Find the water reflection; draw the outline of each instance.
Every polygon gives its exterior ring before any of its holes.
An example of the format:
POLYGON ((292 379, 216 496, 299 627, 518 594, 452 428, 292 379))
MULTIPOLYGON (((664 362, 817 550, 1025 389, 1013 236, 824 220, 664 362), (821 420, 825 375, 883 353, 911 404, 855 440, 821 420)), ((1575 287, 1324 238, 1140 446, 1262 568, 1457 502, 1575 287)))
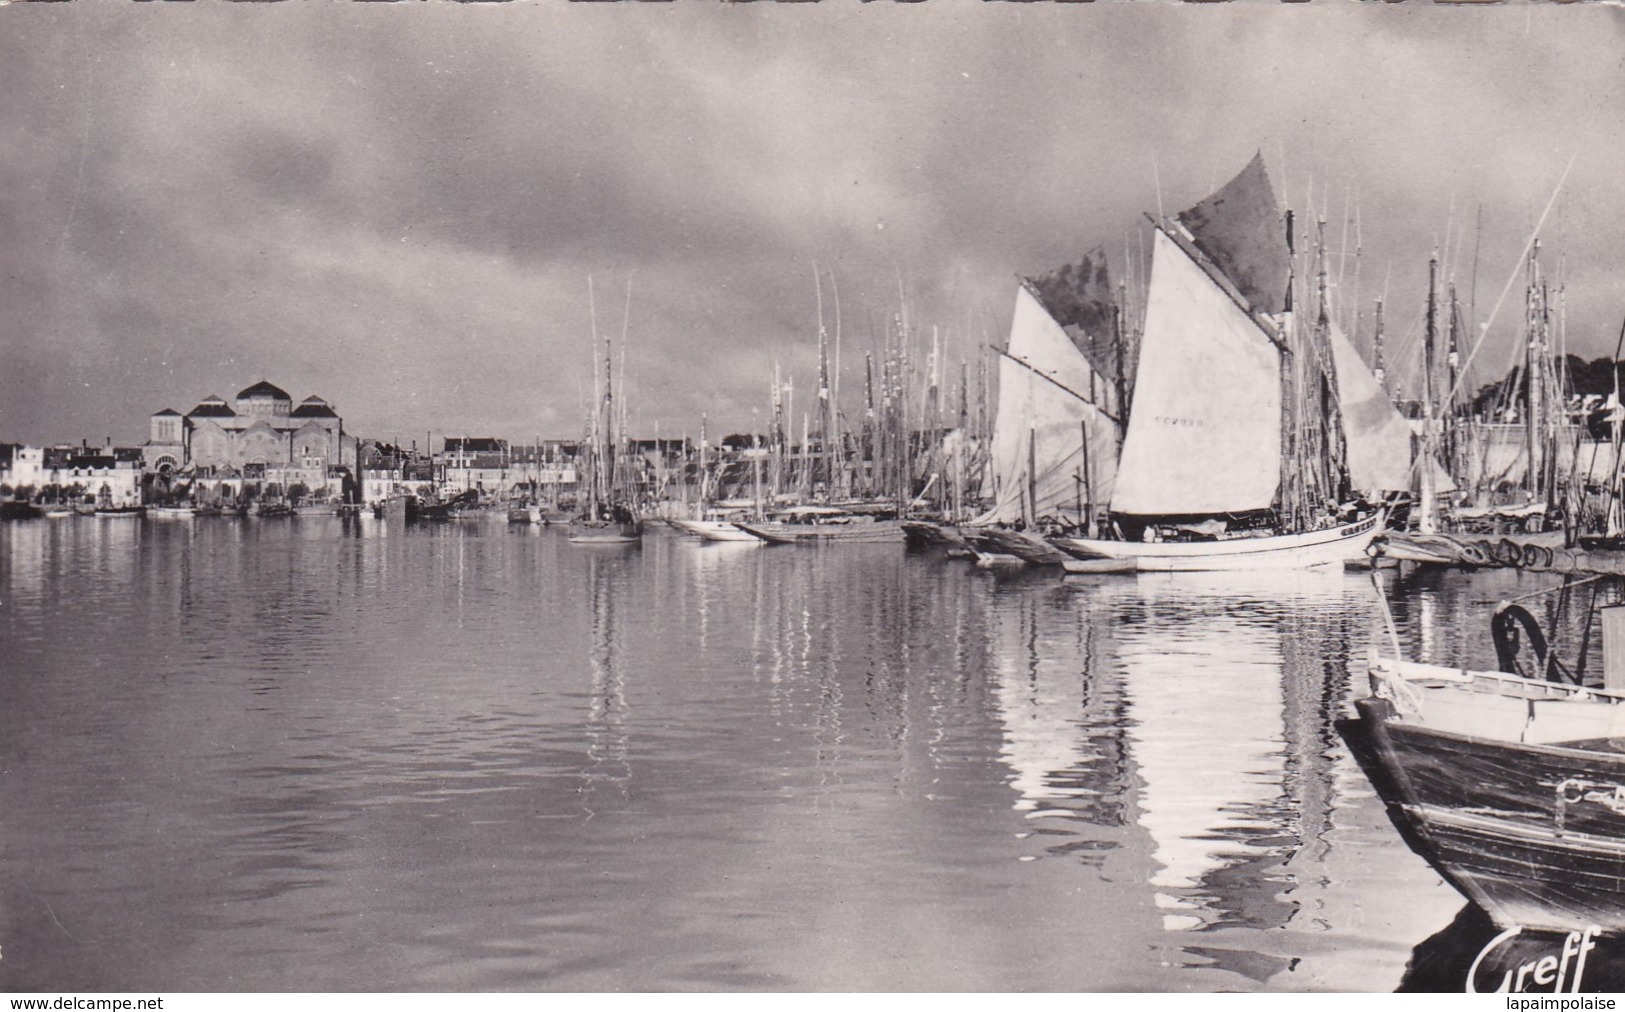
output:
MULTIPOLYGON (((1397 985, 1420 940, 1439 934, 1462 904, 1402 843, 1332 731, 1381 619, 1370 580, 1333 574, 1303 578, 1111 577, 1061 583, 1050 574, 990 572, 885 545, 808 549, 698 543, 653 532, 639 551, 583 550, 554 531, 473 522, 419 527, 334 517, 265 522, 219 518, 186 525, 17 524, 0 527, 0 804, 0 937, 0 985, 213 988, 1001 990, 1365 989, 1397 985)), ((1481 602, 1534 589, 1527 579, 1388 576, 1406 649, 1488 649, 1481 602)))

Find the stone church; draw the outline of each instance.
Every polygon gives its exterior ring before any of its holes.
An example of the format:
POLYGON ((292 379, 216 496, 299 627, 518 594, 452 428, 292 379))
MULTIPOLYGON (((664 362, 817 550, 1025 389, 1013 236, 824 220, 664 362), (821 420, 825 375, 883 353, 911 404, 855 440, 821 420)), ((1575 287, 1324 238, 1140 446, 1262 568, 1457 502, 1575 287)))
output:
POLYGON ((342 420, 328 403, 318 396, 307 397, 296 406, 287 392, 263 380, 238 392, 232 405, 216 395, 207 397, 184 415, 168 408, 151 416, 149 441, 144 448, 148 470, 163 472, 185 470, 208 473, 243 473, 288 469, 318 471, 355 462, 355 439, 343 432, 342 420))

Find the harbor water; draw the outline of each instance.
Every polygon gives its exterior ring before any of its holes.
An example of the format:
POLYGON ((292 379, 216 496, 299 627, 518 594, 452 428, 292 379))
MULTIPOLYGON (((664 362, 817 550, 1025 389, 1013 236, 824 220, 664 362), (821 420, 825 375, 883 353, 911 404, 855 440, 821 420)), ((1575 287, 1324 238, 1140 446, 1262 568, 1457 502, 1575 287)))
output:
MULTIPOLYGON (((811 547, 703 543, 653 528, 638 548, 571 546, 560 531, 485 520, 416 526, 365 519, 303 517, 283 520, 35 521, 0 525, 0 990, 774 990, 1379 990, 1459 987, 1484 934, 1461 898, 1404 845, 1334 727, 1363 686, 1366 651, 1392 642, 1371 575, 1346 573, 1059 577, 1050 572, 995 572, 894 544, 811 547)), ((1379 577, 1407 653, 1493 667, 1489 604, 1554 584, 1551 575, 1406 573, 1379 577)))

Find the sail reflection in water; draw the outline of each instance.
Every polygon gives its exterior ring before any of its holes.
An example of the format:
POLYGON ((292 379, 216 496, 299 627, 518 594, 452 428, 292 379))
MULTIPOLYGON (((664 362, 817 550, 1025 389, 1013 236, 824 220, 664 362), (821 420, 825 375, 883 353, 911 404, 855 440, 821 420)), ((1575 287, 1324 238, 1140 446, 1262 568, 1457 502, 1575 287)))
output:
MULTIPOLYGON (((557 530, 479 523, 419 526, 304 516, 278 524, 220 519, 168 525, 0 524, 0 805, 1 989, 1032 990, 1366 989, 1397 986, 1414 948, 1449 925, 1463 904, 1400 840, 1331 729, 1379 615, 1370 580, 1336 574, 1261 581, 1195 574, 1075 580, 977 569, 886 544, 782 552, 650 534, 640 550, 573 548, 557 530)), ((1395 614, 1408 649, 1424 636, 1444 650, 1480 634, 1474 600, 1521 591, 1467 577, 1407 579, 1395 614)))

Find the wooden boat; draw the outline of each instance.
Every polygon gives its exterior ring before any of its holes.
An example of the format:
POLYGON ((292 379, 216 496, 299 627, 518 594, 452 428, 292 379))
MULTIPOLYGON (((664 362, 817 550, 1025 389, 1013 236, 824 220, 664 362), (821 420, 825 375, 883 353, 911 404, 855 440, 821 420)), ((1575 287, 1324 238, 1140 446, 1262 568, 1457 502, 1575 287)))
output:
POLYGON ((186 506, 148 506, 146 514, 149 519, 190 519, 196 516, 197 511, 194 507, 186 506))
MULTIPOLYGON (((989 454, 992 506, 957 529, 958 544, 972 549, 981 565, 1008 565, 1013 560, 1040 565, 1060 565, 1068 556, 1036 533, 1043 527, 1084 530, 1091 521, 1096 505, 1111 501, 1118 457, 1121 378, 1100 372, 1044 304, 1036 284, 1025 280, 1018 289, 1008 339, 999 359, 999 395, 989 454)), ((1096 313, 1110 320, 1114 314, 1109 305, 1100 304, 1096 313)))
POLYGON ((94 512, 95 517, 106 519, 139 519, 145 515, 146 511, 145 507, 139 506, 128 506, 116 507, 109 506, 105 507, 97 507, 94 512))
POLYGON ((708 541, 731 542, 753 542, 760 543, 763 539, 743 528, 733 521, 718 519, 685 519, 673 518, 667 522, 679 531, 696 536, 708 541))
POLYGON ((1111 495, 1109 537, 1056 539, 1057 546, 1082 559, 1132 559, 1138 571, 1209 571, 1314 567, 1360 558, 1381 526, 1381 511, 1359 504, 1353 490, 1373 492, 1404 484, 1410 458, 1409 431, 1375 386, 1350 385, 1370 375, 1329 317, 1324 256, 1317 258, 1319 309, 1300 272, 1281 211, 1261 159, 1257 158, 1215 194, 1176 217, 1157 222, 1136 380, 1111 495), (1350 407, 1372 401, 1374 425, 1350 407), (1328 501, 1349 504, 1334 515, 1324 507, 1328 501))
MULTIPOLYGON (((593 345, 594 359, 595 405, 589 436, 577 465, 586 478, 582 512, 570 520, 567 537, 573 544, 635 544, 642 540, 642 524, 631 502, 630 476, 625 473, 627 465, 620 436, 622 419, 618 418, 613 397, 612 352, 608 336, 604 339, 601 381, 599 371, 596 325, 594 321, 593 345)), ((589 276, 589 306, 595 322, 591 281, 589 276)))
POLYGON ((1134 563, 1132 568, 1121 571, 1171 572, 1293 569, 1343 565, 1346 560, 1366 558, 1366 549, 1381 528, 1381 512, 1349 523, 1295 534, 1250 534, 1246 532, 1200 540, 1120 541, 1063 537, 1051 538, 1053 544, 1081 560, 1111 559, 1134 563))
POLYGON ((901 522, 893 520, 878 520, 872 516, 851 513, 834 507, 802 506, 778 512, 772 520, 737 523, 741 529, 767 542, 791 544, 844 543, 903 543, 905 539, 901 522))
POLYGON ((991 527, 974 529, 968 538, 977 550, 985 554, 1009 555, 1032 565, 1061 565, 1071 557, 1039 534, 1009 528, 991 527))
POLYGON ((44 511, 39 507, 27 501, 21 500, 0 501, 0 520, 17 520, 38 518, 44 516, 44 511))
POLYGON ((510 507, 507 514, 508 523, 527 524, 545 524, 542 507, 535 504, 524 504, 510 507))
POLYGON ((49 519, 61 519, 73 517, 77 515, 75 510, 70 507, 60 506, 49 506, 44 508, 44 516, 49 519))
POLYGON ((641 522, 635 519, 628 521, 619 521, 612 519, 591 519, 584 516, 570 520, 567 538, 573 544, 635 544, 641 542, 642 528, 641 522))
POLYGON ((1063 571, 1070 575, 1087 575, 1129 573, 1138 572, 1138 566, 1133 558, 1098 558, 1086 559, 1069 557, 1062 562, 1063 571))
MULTIPOLYGON (((1513 673, 1462 669, 1375 657, 1368 666, 1373 694, 1355 703, 1359 718, 1338 725, 1408 844, 1500 927, 1562 932, 1598 927, 1607 934, 1625 932, 1625 691, 1529 678, 1513 673)), ((1625 681, 1625 608, 1614 606, 1603 611, 1605 684, 1625 681)), ((1527 612, 1502 605, 1495 623, 1518 621, 1535 630, 1527 612)), ((1555 668, 1537 653, 1536 676, 1555 668)))
POLYGON ((262 518, 279 518, 292 517, 294 513, 293 507, 283 503, 261 503, 255 511, 255 515, 262 518))

